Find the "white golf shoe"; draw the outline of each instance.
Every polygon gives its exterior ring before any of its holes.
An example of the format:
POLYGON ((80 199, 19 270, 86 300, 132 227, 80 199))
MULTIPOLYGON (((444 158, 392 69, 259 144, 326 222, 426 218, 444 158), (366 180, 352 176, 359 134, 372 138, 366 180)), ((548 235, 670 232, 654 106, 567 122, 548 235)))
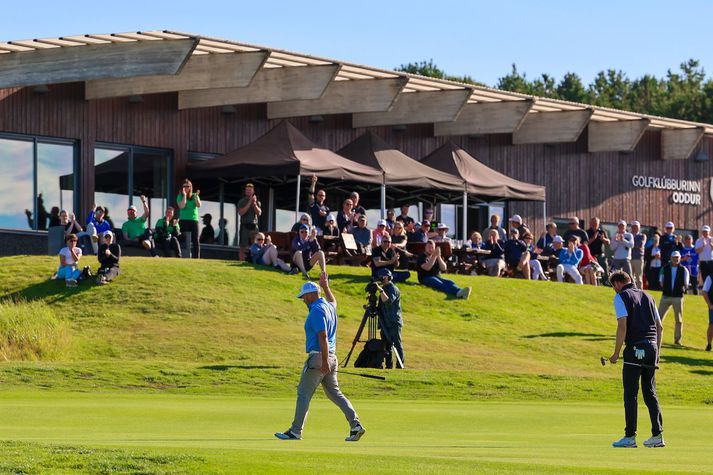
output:
POLYGON ((616 448, 637 448, 637 446, 635 436, 627 437, 626 436, 612 443, 612 446, 616 448))
POLYGON ((643 443, 645 447, 650 448, 665 447, 665 444, 662 433, 658 433, 660 434, 653 436, 645 441, 643 443))
POLYGON ((350 435, 344 440, 350 442, 355 442, 359 440, 364 435, 366 431, 361 424, 358 424, 350 430, 350 435))

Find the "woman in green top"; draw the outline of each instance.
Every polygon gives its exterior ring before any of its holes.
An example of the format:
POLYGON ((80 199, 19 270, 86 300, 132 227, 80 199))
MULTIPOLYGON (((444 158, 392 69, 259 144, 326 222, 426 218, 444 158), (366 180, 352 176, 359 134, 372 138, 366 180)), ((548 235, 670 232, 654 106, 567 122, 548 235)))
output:
POLYGON ((201 206, 201 202, 199 196, 200 190, 193 191, 193 186, 191 181, 186 179, 181 187, 177 200, 177 204, 179 208, 179 225, 182 233, 191 232, 192 258, 200 258, 200 249, 198 225, 199 221, 199 214, 198 210, 201 206))

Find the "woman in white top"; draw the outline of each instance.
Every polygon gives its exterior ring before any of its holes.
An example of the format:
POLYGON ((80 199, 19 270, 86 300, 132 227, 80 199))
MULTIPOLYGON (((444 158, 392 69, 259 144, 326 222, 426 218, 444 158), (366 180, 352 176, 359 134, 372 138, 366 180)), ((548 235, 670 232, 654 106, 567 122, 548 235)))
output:
POLYGON ((82 250, 77 245, 78 237, 74 234, 70 234, 65 238, 66 246, 59 251, 59 255, 60 265, 56 275, 56 279, 65 279, 67 287, 74 287, 77 285, 77 281, 82 274, 77 265, 82 256, 82 250))

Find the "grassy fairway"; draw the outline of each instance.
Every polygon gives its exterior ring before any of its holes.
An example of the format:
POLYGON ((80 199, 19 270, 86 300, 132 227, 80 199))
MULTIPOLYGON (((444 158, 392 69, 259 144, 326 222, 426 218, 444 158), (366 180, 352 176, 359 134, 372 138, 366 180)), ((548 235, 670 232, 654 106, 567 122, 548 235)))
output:
MULTIPOLYGON (((205 396, 36 394, 4 393, 0 399, 5 409, 0 428, 3 438, 14 442, 1 443, 0 471, 19 472, 31 463, 37 473, 72 469, 101 472, 117 471, 218 473, 222 472, 289 473, 468 473, 479 472, 520 473, 527 472, 622 473, 713 472, 707 435, 713 420, 713 413, 689 407, 666 407, 668 447, 664 449, 610 449, 609 444, 623 422, 619 405, 574 403, 431 402, 401 401, 397 404, 381 401, 354 401, 369 431, 357 445, 343 442, 347 427, 338 410, 320 396, 316 399, 308 421, 303 442, 285 442, 274 439, 271 433, 288 427, 294 401, 282 399, 268 400, 205 396)), ((643 423, 640 444, 646 431, 643 423)))
MULTIPOLYGON (((308 422, 305 441, 287 445, 271 438, 274 431, 286 429, 292 416, 295 389, 303 357, 305 306, 294 297, 303 280, 236 262, 125 258, 120 278, 109 286, 83 285, 74 290, 48 278, 56 266, 56 258, 19 256, 0 260, 0 473, 189 473, 234 472, 367 473, 579 472, 583 473, 696 471, 713 472, 705 451, 713 433, 712 387, 713 356, 703 350, 707 316, 701 296, 686 296, 683 348, 672 346, 673 316, 666 318, 659 384, 668 448, 662 450, 614 451, 609 443, 623 432, 620 367, 601 367, 598 358, 611 352, 615 327, 611 289, 505 279, 455 276, 456 283, 475 287, 469 302, 454 300, 412 283, 401 284, 407 370, 388 372, 386 383, 342 375, 345 393, 352 398, 369 431, 362 443, 345 445, 346 426, 340 414, 320 396, 308 422)), ((335 266, 329 270, 339 305, 338 355, 344 359, 362 314, 368 270, 335 266)), ((649 423, 642 405, 639 441, 646 439, 649 423)))

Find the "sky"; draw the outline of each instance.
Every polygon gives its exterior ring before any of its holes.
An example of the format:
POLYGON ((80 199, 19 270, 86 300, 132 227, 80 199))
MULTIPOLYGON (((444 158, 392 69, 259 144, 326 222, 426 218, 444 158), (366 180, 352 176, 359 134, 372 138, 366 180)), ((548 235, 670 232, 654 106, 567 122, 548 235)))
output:
POLYGON ((407 63, 432 59, 441 69, 452 75, 468 75, 488 85, 495 85, 499 78, 509 73, 513 63, 531 79, 545 72, 560 79, 566 72, 576 72, 588 84, 598 71, 611 68, 623 70, 631 79, 649 73, 660 77, 690 58, 699 59, 706 71, 713 71, 713 29, 709 26, 713 13, 713 2, 701 0, 662 1, 658 0, 537 1, 422 1, 418 0, 298 1, 267 0, 259 1, 136 1, 104 2, 80 0, 69 2, 35 0, 28 3, 11 2, 4 6, 0 21, 0 40, 4 41, 92 33, 106 33, 161 29, 182 31, 299 52, 388 69, 407 63))

